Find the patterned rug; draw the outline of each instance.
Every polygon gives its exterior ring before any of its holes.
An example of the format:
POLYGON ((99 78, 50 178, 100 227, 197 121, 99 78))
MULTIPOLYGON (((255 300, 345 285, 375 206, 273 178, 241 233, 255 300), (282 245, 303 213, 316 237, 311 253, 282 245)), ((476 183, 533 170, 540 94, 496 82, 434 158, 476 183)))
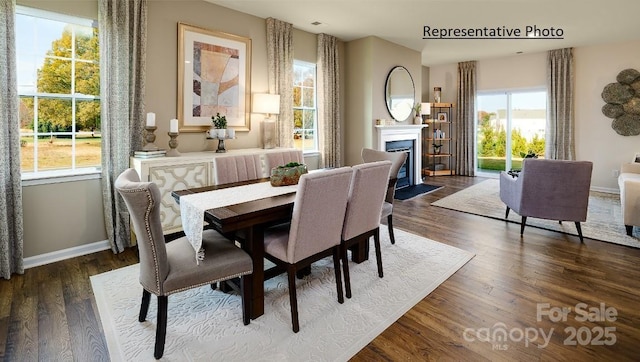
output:
MULTIPOLYGON (((164 361, 346 361, 470 260, 475 254, 400 230, 395 228, 396 244, 391 246, 386 232, 381 232, 384 278, 378 278, 374 255, 368 261, 350 266, 353 297, 342 304, 337 303, 332 259, 328 258, 312 265, 312 275, 297 281, 300 333, 292 333, 290 309, 286 276, 282 275, 265 282, 265 314, 246 326, 242 325, 241 302, 239 295, 222 293, 207 286, 169 296, 168 321, 164 361)), ((147 320, 140 324, 137 320, 142 290, 138 282, 138 264, 90 277, 111 359, 115 361, 152 361, 156 322, 156 298, 152 297, 147 320)))
MULTIPOLYGON (((640 230, 636 227, 633 232, 633 236, 627 236, 622 220, 620 201, 619 196, 615 194, 596 192, 590 193, 587 221, 581 224, 583 237, 623 245, 640 248, 640 230)), ((506 207, 499 198, 499 179, 491 179, 482 182, 443 198, 430 205, 497 219, 504 220, 506 207)), ((531 218, 527 218, 526 227, 536 227, 578 236, 574 222, 565 222, 561 224, 556 221, 531 218)), ((521 218, 518 214, 512 211, 509 215, 509 222, 520 224, 521 218)))

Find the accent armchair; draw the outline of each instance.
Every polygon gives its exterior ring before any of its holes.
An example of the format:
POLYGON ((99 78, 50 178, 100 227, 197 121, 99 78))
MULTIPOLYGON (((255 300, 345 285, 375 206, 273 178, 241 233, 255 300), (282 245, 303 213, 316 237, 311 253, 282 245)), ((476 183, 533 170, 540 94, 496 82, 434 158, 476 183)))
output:
POLYGON ((582 243, 583 239, 580 222, 586 222, 592 169, 592 163, 587 161, 571 161, 527 158, 523 160, 522 170, 516 178, 504 172, 500 173, 500 198, 506 205, 505 220, 512 209, 522 217, 521 224, 521 235, 523 234, 527 218, 530 217, 562 221, 574 221, 582 243))
POLYGON ((620 190, 621 208, 623 220, 626 230, 627 235, 632 236, 633 230, 633 226, 640 226, 640 163, 631 163, 627 164, 623 164, 621 168, 621 172, 618 178, 618 182, 620 190))
POLYGON ((115 188, 122 197, 129 211, 132 224, 138 238, 138 248, 140 260, 140 270, 139 281, 143 288, 142 300, 139 316, 139 322, 145 321, 152 293, 156 295, 158 302, 154 356, 157 360, 163 356, 165 344, 168 302, 169 295, 190 289, 241 276, 241 286, 243 322, 246 326, 250 322, 249 309, 251 275, 253 271, 253 264, 250 256, 214 230, 204 230, 203 235, 203 246, 207 256, 197 264, 194 255, 194 249, 185 236, 165 244, 160 218, 161 195, 158 186, 151 182, 141 182, 136 171, 131 168, 121 173, 115 182, 115 188))

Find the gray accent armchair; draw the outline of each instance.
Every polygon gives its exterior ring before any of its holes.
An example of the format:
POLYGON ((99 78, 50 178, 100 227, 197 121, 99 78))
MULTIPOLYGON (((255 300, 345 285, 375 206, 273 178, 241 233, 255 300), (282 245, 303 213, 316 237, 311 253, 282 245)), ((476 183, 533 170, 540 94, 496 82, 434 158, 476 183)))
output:
POLYGON ((530 217, 562 221, 574 221, 582 243, 583 239, 580 223, 586 221, 589 197, 589 193, 592 170, 592 163, 587 161, 574 161, 539 159, 530 158, 523 160, 522 170, 517 177, 513 177, 505 172, 500 173, 500 198, 506 205, 505 220, 512 209, 522 217, 521 226, 521 235, 523 234, 527 218, 530 217))

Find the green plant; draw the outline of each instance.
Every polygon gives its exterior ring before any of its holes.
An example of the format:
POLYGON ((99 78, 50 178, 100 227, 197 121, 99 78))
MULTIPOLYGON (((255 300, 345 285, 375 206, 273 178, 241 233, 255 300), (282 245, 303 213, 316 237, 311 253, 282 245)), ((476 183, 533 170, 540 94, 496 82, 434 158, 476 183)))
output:
POLYGON ((227 127, 227 123, 226 116, 222 115, 219 114, 221 113, 216 113, 216 115, 212 117, 212 122, 215 128, 218 129, 226 129, 227 127))
POLYGON ((297 162, 289 162, 291 163, 286 163, 288 164, 278 166, 278 168, 287 168, 300 166, 304 165, 297 162))
POLYGON ((414 107, 412 108, 414 111, 416 116, 420 116, 421 114, 421 103, 416 103, 414 107))

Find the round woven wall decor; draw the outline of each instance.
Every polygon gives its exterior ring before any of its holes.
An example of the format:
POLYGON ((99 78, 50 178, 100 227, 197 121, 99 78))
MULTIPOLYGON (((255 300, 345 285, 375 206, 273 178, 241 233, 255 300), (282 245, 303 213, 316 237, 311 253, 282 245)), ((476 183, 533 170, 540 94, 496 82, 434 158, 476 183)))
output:
POLYGON ((606 85, 602 92, 602 99, 607 103, 602 107, 602 111, 605 116, 613 119, 612 124, 612 128, 619 134, 625 136, 640 135, 640 72, 634 69, 625 69, 618 74, 616 78, 617 82, 606 85))

